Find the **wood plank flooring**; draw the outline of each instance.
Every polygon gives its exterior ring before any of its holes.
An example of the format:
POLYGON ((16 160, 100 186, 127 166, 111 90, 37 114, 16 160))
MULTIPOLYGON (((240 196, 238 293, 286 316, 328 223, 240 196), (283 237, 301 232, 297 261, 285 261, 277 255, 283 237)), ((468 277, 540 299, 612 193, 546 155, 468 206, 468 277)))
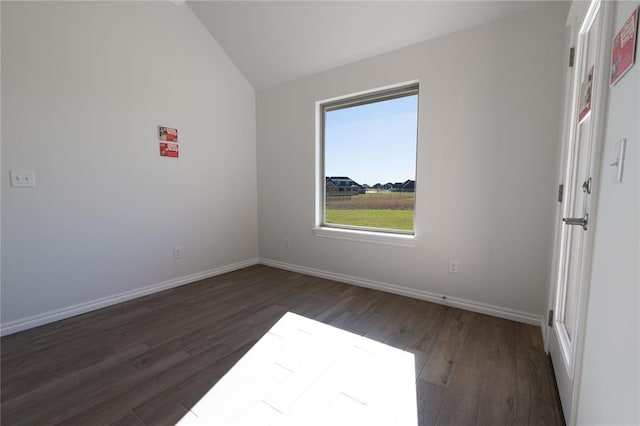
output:
POLYGON ((174 424, 288 311, 350 331, 414 354, 419 424, 427 425, 563 425, 562 415, 549 360, 543 350, 539 328, 444 306, 258 265, 4 337, 0 341, 1 363, 0 420, 3 425, 43 425, 56 424, 79 425, 155 425, 174 424))

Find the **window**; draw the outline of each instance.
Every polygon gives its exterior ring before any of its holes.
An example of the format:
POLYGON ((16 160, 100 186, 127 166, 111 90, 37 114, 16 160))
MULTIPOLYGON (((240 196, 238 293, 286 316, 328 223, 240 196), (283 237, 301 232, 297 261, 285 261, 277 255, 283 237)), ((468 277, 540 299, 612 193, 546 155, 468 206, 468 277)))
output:
POLYGON ((322 227, 414 235, 414 221, 417 137, 418 97, 418 84, 404 86, 331 101, 320 104, 321 143, 320 147, 322 158, 321 165, 319 222, 322 227))

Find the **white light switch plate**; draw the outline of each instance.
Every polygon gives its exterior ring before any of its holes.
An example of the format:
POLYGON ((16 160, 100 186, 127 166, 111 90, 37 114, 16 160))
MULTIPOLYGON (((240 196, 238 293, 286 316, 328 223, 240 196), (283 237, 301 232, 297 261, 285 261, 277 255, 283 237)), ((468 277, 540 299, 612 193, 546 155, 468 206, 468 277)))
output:
POLYGON ((10 179, 12 187, 35 187, 35 172, 32 170, 10 170, 10 179))
POLYGON ((617 142, 617 149, 618 153, 617 164, 618 171, 617 172, 617 183, 622 183, 624 167, 625 156, 626 146, 626 138, 625 138, 617 142))

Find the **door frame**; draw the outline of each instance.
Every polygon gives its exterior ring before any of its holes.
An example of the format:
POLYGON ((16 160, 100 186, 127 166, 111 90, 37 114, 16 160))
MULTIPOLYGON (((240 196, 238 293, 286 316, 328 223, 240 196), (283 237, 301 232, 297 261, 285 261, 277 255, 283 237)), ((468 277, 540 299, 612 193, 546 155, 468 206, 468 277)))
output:
MULTIPOLYGON (((584 346, 583 338, 587 316, 591 270, 595 231, 597 224, 597 214, 598 196, 602 173, 603 152, 607 113, 608 95, 610 87, 609 79, 614 11, 614 1, 600 0, 601 27, 599 39, 598 67, 594 71, 593 109, 592 114, 594 142, 592 148, 592 175, 594 186, 591 196, 591 208, 589 214, 589 232, 585 235, 581 268, 581 284, 578 292, 576 326, 573 338, 573 347, 567 373, 572 380, 570 413, 564 413, 567 426, 575 424, 584 346)), ((573 94, 575 90, 579 91, 581 79, 585 76, 576 76, 579 58, 575 58, 574 67, 565 67, 564 95, 562 121, 562 139, 557 179, 560 184, 565 184, 566 166, 574 134, 577 111, 573 94)), ((547 309, 556 312, 556 299, 558 292, 558 279, 562 257, 562 229, 564 225, 562 219, 564 203, 556 203, 552 263, 547 304, 547 309)), ((566 42, 566 53, 572 47, 576 47, 582 23, 577 21, 585 18, 592 2, 573 1, 567 18, 568 36, 566 42)), ((556 327, 550 326, 546 320, 543 326, 544 349, 549 354, 552 334, 557 332, 556 327)), ((566 365, 554 365, 554 369, 565 368, 566 365)))

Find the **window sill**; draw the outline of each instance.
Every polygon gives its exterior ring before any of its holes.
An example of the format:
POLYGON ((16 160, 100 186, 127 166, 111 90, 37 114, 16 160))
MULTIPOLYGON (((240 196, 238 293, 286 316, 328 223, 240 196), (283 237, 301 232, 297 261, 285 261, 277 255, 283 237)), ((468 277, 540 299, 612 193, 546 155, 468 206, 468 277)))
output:
POLYGON ((360 242, 408 247, 415 247, 418 241, 415 235, 399 234, 381 232, 363 231, 339 228, 323 227, 314 227, 312 229, 316 237, 337 239, 360 242))

